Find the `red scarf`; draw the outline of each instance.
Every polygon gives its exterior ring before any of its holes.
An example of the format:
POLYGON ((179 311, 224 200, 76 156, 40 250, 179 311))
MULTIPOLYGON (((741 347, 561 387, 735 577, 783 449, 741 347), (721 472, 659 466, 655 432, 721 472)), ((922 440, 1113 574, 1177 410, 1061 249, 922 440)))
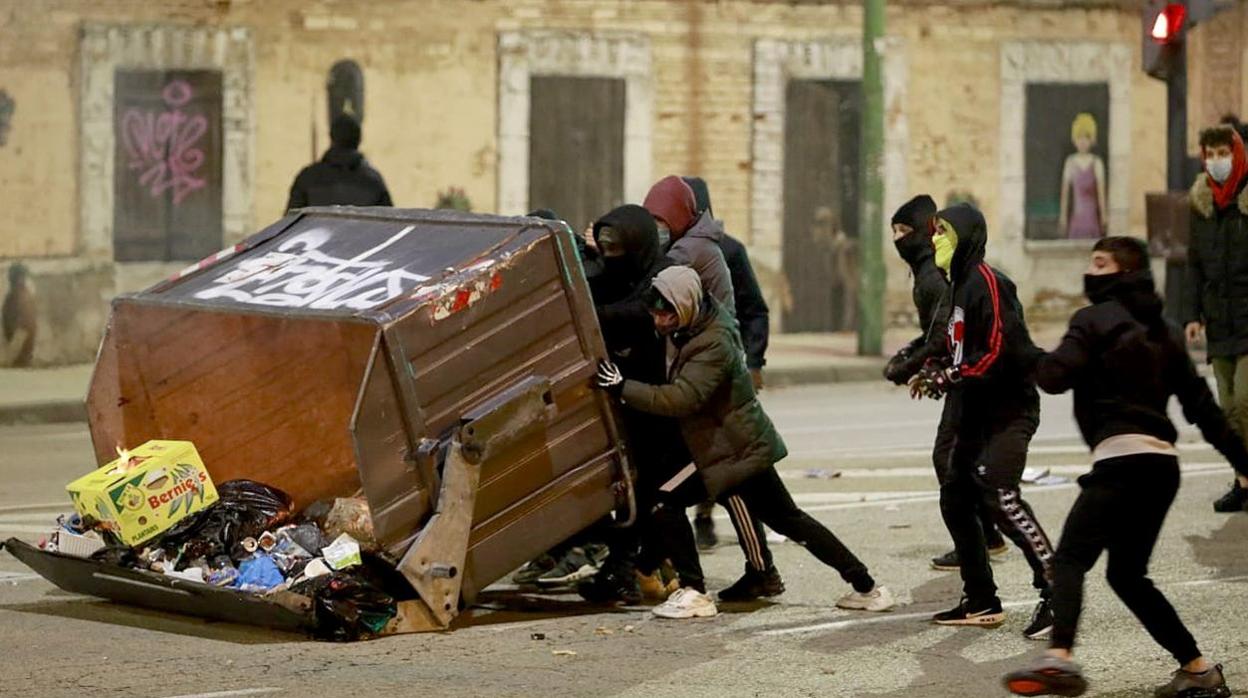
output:
MULTIPOLYGON (((1232 205, 1243 181, 1248 172, 1248 157, 1245 152, 1245 145, 1239 134, 1232 128, 1232 172, 1225 182, 1218 184, 1206 171, 1207 180, 1213 194, 1217 210, 1222 210, 1232 205)), ((1208 152, 1202 148, 1202 159, 1208 157, 1208 152)))

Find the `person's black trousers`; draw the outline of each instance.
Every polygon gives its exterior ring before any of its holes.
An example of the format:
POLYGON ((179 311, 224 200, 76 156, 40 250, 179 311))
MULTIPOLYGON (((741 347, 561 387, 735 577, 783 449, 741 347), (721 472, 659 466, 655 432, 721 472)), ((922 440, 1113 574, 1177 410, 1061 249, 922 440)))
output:
MULTIPOLYGON (((947 472, 940 488, 941 513, 958 554, 965 596, 976 608, 997 602, 996 587, 988 558, 984 534, 977 513, 980 505, 990 509, 997 526, 1024 554, 1033 572, 1033 584, 1045 599, 1049 597, 1053 548, 1029 505, 1022 499, 1019 487, 1030 441, 1038 426, 1038 407, 1011 408, 995 402, 990 409, 966 410, 967 404, 954 403, 953 414, 958 415, 958 425, 947 472)), ((948 394, 945 399, 965 402, 965 396, 956 391, 948 394)))
MULTIPOLYGON (((739 497, 753 517, 778 533, 803 546, 823 563, 837 570, 841 577, 857 591, 865 593, 874 589, 875 583, 865 565, 826 527, 798 508, 773 465, 722 496, 717 501, 731 507, 730 498, 739 497)), ((689 543, 693 542, 692 530, 684 513, 686 507, 696 504, 706 496, 700 477, 695 473, 668 494, 656 510, 653 520, 679 547, 685 547, 685 531, 689 543)), ((697 588, 704 583, 698 561, 696 580, 686 579, 684 570, 676 569, 682 576, 682 585, 697 588)), ((693 548, 693 561, 697 560, 696 547, 693 548)), ((683 563, 691 568, 692 561, 683 563)), ((674 557, 673 566, 678 566, 674 557)))
MULTIPOLYGON (((946 482, 950 466, 950 459, 954 443, 956 442, 958 421, 955 415, 950 415, 950 405, 957 401, 946 400, 943 404, 941 419, 939 423, 933 448, 933 463, 938 483, 946 482)), ((996 548, 1004 544, 1001 532, 997 529, 992 507, 985 505, 982 499, 976 509, 987 547, 996 548)))
POLYGON ((1070 650, 1073 646, 1082 605, 1084 579, 1104 549, 1108 556, 1106 576, 1109 585, 1155 640, 1183 665, 1201 656, 1196 642, 1169 602, 1148 577, 1148 563, 1166 516, 1178 490, 1180 475, 1178 458, 1161 454, 1141 454, 1103 460, 1096 463, 1091 472, 1079 478, 1081 492, 1068 515, 1055 559, 1053 601, 1054 624, 1051 647, 1070 650))

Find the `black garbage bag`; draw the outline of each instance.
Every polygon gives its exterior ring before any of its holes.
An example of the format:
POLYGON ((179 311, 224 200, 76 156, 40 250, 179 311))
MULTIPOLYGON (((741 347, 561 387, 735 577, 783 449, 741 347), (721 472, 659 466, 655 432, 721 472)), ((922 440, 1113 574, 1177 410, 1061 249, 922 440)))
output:
POLYGON ((292 587, 292 591, 312 598, 316 623, 315 635, 322 639, 337 641, 355 641, 380 633, 397 613, 397 605, 394 598, 362 578, 347 572, 340 571, 306 580, 292 587))
POLYGON ((97 550, 91 554, 90 559, 94 561, 104 562, 108 564, 123 567, 136 568, 140 567, 139 559, 134 549, 129 546, 117 544, 111 544, 97 550))
POLYGON ((293 502, 285 492, 252 480, 231 480, 217 486, 219 500, 208 508, 180 522, 161 537, 158 544, 172 557, 179 556, 184 561, 199 558, 213 559, 220 555, 237 556, 239 543, 246 538, 253 538, 286 522, 292 515, 293 502))

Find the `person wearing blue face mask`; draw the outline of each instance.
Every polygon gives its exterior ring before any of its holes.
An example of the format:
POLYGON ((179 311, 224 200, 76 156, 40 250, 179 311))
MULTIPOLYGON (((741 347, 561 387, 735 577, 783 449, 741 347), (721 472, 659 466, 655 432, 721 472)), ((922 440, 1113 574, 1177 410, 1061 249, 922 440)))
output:
MULTIPOLYGON (((1204 168, 1191 188, 1190 242, 1183 312, 1188 342, 1196 342, 1202 333, 1206 335, 1208 356, 1214 371, 1221 405, 1241 437, 1248 438, 1248 159, 1242 138, 1232 126, 1219 126, 1202 131, 1200 141, 1204 168)), ((1226 513, 1244 511, 1248 502, 1248 478, 1241 475, 1232 484, 1231 489, 1213 504, 1215 511, 1226 513)))
POLYGON ((1074 392, 1074 414, 1080 430, 1092 453, 1092 470, 1078 479, 1081 491, 1066 520, 1054 562, 1053 600, 1054 624, 1049 648, 1038 660, 1004 677, 1005 686, 1015 694, 1079 696, 1088 685, 1072 654, 1082 602, 1084 578, 1104 550, 1109 555, 1105 573, 1109 585, 1153 637, 1180 664, 1171 681, 1154 692, 1159 696, 1231 696, 1220 667, 1206 660, 1172 606, 1147 576, 1148 562, 1181 481, 1175 429, 1167 414, 1168 398, 1177 396, 1185 415, 1241 474, 1248 474, 1248 451, 1217 405, 1204 379, 1198 374, 1186 350, 1180 329, 1165 322, 1149 268, 1147 245, 1138 239, 1116 236, 1096 242, 1084 280, 1085 295, 1092 304, 1076 312, 1059 347, 1037 362, 1037 384, 1048 393, 1074 392))

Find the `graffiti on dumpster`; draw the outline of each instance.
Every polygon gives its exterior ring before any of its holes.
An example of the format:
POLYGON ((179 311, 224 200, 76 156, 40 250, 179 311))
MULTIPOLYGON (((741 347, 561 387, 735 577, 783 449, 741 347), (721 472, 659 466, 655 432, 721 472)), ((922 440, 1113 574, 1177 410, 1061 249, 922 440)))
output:
POLYGON ((160 93, 166 109, 160 111, 136 107, 128 108, 121 118, 121 134, 128 159, 127 168, 137 174, 139 184, 146 188, 153 199, 172 189, 172 203, 177 206, 190 194, 205 187, 206 179, 196 173, 205 163, 205 151, 199 146, 208 128, 207 118, 203 114, 189 113, 182 109, 195 95, 188 81, 176 79, 169 82, 160 93))
POLYGON ((212 286, 193 294, 196 299, 207 300, 223 298, 241 303, 286 308, 368 310, 413 290, 431 277, 409 271, 380 255, 384 250, 409 234, 415 226, 407 226, 385 241, 350 258, 339 258, 322 252, 321 247, 332 237, 329 230, 316 228, 291 237, 269 253, 255 258, 241 260, 228 272, 214 279, 212 286))

